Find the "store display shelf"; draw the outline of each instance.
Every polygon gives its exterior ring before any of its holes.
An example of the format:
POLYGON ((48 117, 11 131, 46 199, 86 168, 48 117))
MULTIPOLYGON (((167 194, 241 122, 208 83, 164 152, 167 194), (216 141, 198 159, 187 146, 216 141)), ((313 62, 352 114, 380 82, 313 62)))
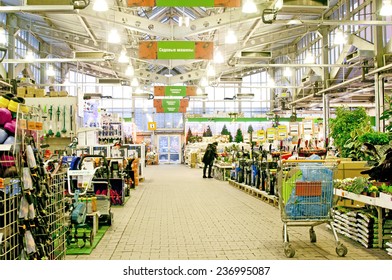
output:
POLYGON ((370 205, 387 209, 392 209, 392 201, 391 201, 387 199, 383 199, 384 195, 381 197, 372 197, 353 193, 339 189, 334 189, 334 194, 341 197, 353 200, 364 203, 368 205, 370 205))
POLYGON ((384 196, 378 197, 372 197, 353 193, 339 189, 334 189, 334 193, 335 195, 343 198, 352 200, 373 206, 377 209, 378 217, 378 247, 381 248, 383 247, 383 215, 384 209, 392 210, 392 204, 391 197, 384 196))

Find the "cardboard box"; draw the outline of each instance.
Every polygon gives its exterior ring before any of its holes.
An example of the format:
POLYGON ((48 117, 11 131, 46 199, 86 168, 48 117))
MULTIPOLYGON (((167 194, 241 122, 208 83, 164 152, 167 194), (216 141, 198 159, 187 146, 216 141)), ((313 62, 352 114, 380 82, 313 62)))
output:
POLYGON ((339 165, 338 164, 338 169, 336 170, 334 178, 337 179, 353 178, 358 177, 368 177, 368 175, 359 173, 362 171, 370 169, 366 161, 341 161, 339 165))
POLYGON ((17 97, 25 97, 27 91, 25 87, 17 87, 17 97))
POLYGON ((45 89, 35 89, 35 97, 45 97, 46 93, 45 94, 45 89))
POLYGON ((36 88, 31 86, 27 86, 26 89, 26 95, 29 95, 29 97, 34 97, 36 88))
POLYGON ((66 91, 60 91, 58 92, 57 92, 59 97, 67 97, 68 96, 68 92, 66 91))

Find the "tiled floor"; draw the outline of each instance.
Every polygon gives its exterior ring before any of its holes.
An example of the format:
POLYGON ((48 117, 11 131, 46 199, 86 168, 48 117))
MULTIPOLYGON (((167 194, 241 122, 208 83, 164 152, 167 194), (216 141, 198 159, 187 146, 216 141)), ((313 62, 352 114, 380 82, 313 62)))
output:
MULTIPOLYGON (((146 168, 145 181, 131 191, 131 197, 123 207, 113 207, 114 223, 90 256, 77 256, 67 255, 66 260, 82 259, 97 260, 207 260, 277 260, 286 259, 283 250, 281 215, 278 209, 224 182, 213 179, 202 179, 202 169, 191 169, 183 165, 153 165, 146 168)), ((316 227, 317 243, 309 243, 308 227, 289 227, 290 241, 297 251, 294 259, 313 260, 342 259, 336 255, 333 235, 324 224, 316 227)), ((392 259, 383 249, 367 249, 357 243, 342 237, 342 242, 349 248, 345 260, 363 260, 392 259)))

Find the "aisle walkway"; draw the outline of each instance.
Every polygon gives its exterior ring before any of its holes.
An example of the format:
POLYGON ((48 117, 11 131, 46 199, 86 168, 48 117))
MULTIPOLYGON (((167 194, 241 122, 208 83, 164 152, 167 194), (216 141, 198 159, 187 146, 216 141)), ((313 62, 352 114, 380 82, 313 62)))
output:
MULTIPOLYGON (((113 207, 114 223, 91 254, 86 256, 66 256, 67 260, 80 259, 126 260, 130 259, 151 260, 191 259, 240 260, 246 259, 253 260, 266 259, 273 260, 286 259, 283 251, 282 232, 282 224, 279 210, 270 205, 235 188, 224 182, 213 179, 203 179, 201 169, 191 169, 183 165, 160 165, 146 167, 146 179, 136 189, 131 191, 131 197, 123 207, 113 207)), ((325 260, 330 259, 342 259, 336 256, 333 235, 324 224, 316 228, 317 243, 309 243, 308 227, 289 227, 290 241, 296 249, 295 259, 325 260)), ((381 249, 367 249, 348 239, 342 239, 349 251, 345 259, 363 260, 382 259, 392 259, 381 249)))

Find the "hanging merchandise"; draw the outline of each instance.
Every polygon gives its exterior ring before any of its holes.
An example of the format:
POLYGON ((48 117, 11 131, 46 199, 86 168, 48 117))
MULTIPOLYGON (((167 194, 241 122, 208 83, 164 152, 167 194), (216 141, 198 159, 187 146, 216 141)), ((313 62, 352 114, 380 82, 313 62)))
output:
POLYGON ((57 119, 56 121, 57 131, 55 136, 57 137, 61 137, 60 128, 60 116, 61 112, 60 110, 60 106, 58 106, 57 113, 57 119))
POLYGON ((49 112, 50 124, 48 132, 48 136, 53 136, 54 134, 52 127, 53 123, 52 124, 53 111, 53 107, 51 104, 48 111, 49 112))
POLYGON ((66 127, 66 119, 65 121, 66 117, 66 106, 64 106, 63 113, 63 128, 61 132, 64 134, 67 132, 66 127))

